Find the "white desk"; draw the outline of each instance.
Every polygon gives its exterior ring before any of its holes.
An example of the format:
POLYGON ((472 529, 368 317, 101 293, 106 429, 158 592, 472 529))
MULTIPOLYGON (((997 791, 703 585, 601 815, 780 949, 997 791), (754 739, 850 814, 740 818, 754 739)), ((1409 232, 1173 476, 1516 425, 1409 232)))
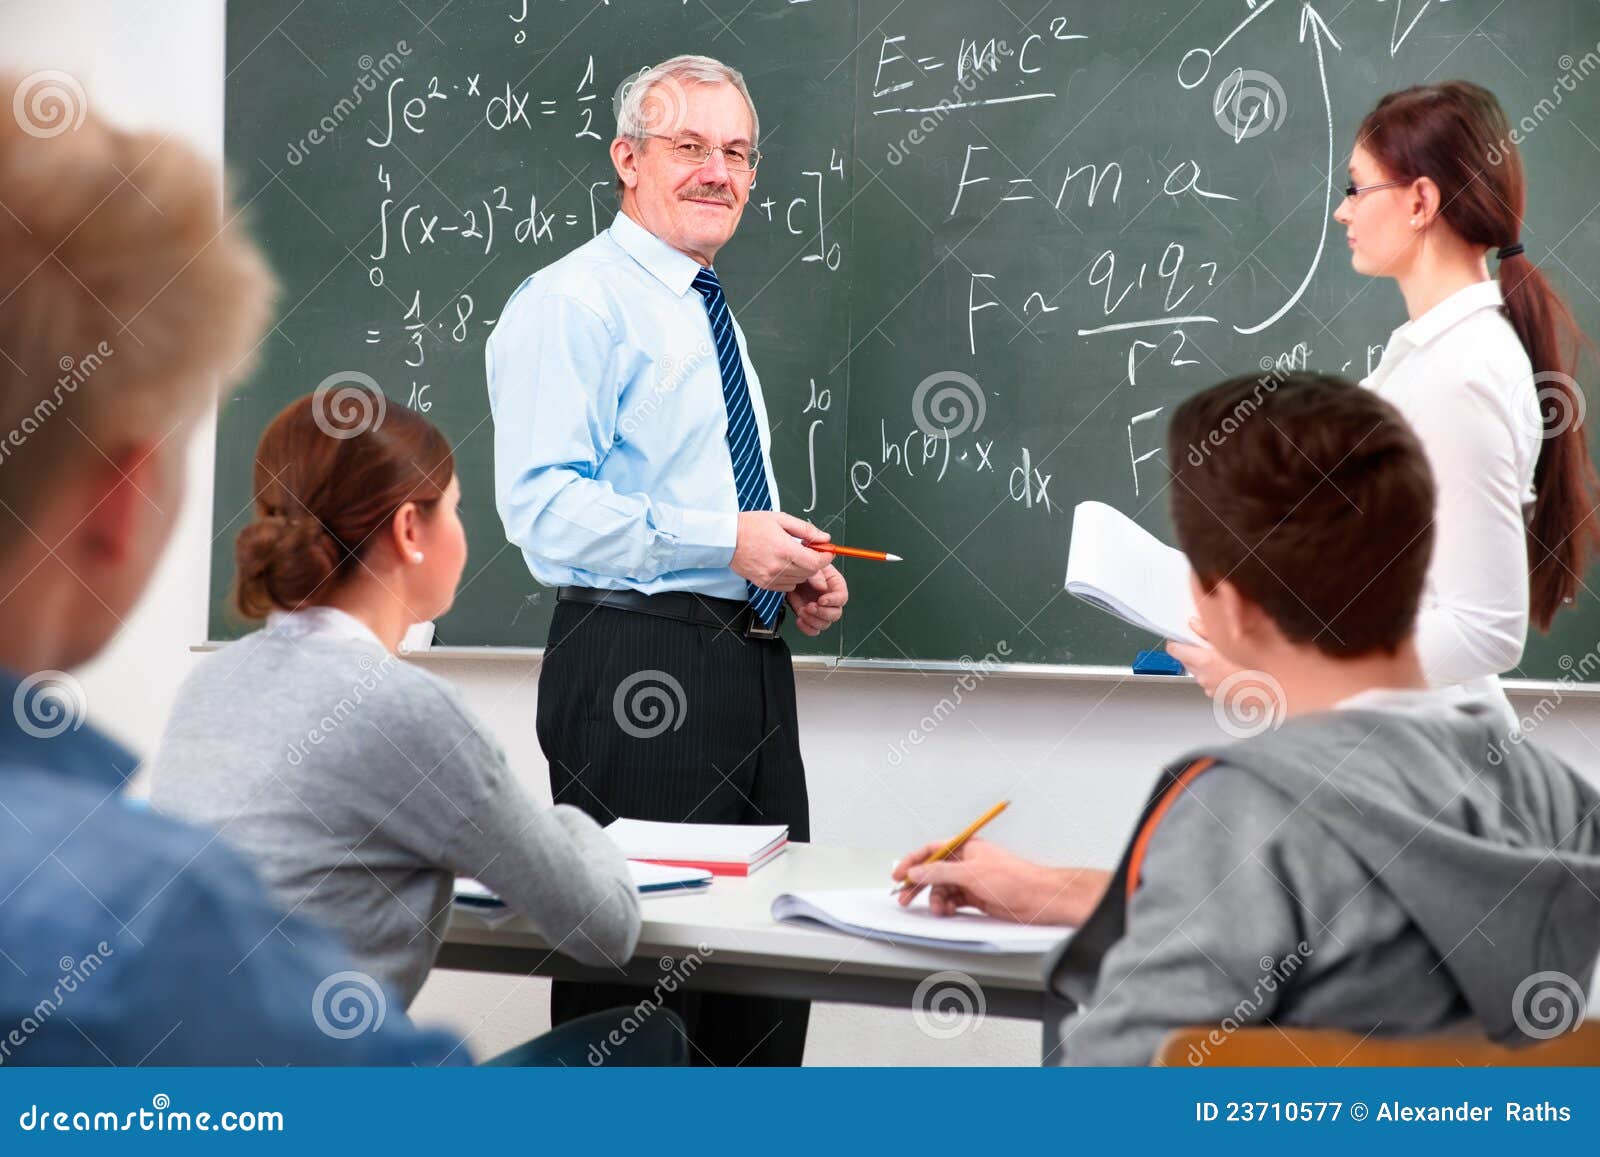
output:
MULTIPOLYGON (((683 974, 679 987, 911 1009, 919 986, 936 972, 963 972, 981 987, 985 1015, 1043 1020, 1047 1014, 1042 955, 995 955, 897 945, 832 931, 773 921, 770 915, 771 900, 780 893, 804 889, 890 886, 888 875, 895 853, 792 844, 784 854, 749 878, 717 877, 705 892, 642 898, 643 927, 634 958, 619 970, 586 967, 552 950, 525 918, 516 917, 491 927, 482 917, 456 907, 437 967, 652 986, 669 974, 683 974)), ((938 997, 939 984, 922 993, 924 1002, 938 997)))

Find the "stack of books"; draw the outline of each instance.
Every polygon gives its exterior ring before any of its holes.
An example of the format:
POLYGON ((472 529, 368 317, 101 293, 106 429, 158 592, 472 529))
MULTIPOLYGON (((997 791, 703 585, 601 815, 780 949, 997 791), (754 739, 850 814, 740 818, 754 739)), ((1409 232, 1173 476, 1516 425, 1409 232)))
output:
POLYGON ((621 818, 604 828, 628 859, 686 869, 697 869, 724 876, 749 876, 783 853, 788 844, 787 825, 735 825, 658 822, 621 818))

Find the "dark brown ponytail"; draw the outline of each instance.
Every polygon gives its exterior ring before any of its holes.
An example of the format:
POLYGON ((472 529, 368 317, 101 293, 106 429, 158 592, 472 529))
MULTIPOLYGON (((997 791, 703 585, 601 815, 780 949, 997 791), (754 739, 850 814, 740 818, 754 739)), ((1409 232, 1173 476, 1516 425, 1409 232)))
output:
MULTIPOLYGON (((1584 339, 1565 303, 1529 258, 1519 251, 1499 263, 1499 279, 1507 316, 1530 360, 1544 435, 1534 477, 1536 498, 1528 529, 1531 621, 1547 632, 1557 611, 1580 589, 1588 555, 1600 538, 1595 512, 1596 477, 1589 456, 1584 427, 1585 400, 1573 375, 1584 339)), ((1385 96, 1362 123, 1358 139, 1393 179, 1429 177, 1439 188, 1442 219, 1466 242, 1488 248, 1504 248, 1520 242, 1525 199, 1524 171, 1508 120, 1493 94, 1470 82, 1454 81, 1402 90, 1385 96)))
POLYGON ((273 610, 291 610, 324 602, 357 567, 373 541, 407 501, 430 509, 444 494, 455 472, 452 449, 443 434, 426 418, 363 387, 344 386, 336 390, 323 389, 292 402, 273 419, 259 441, 254 466, 254 519, 237 535, 234 606, 247 619, 260 619, 273 610))

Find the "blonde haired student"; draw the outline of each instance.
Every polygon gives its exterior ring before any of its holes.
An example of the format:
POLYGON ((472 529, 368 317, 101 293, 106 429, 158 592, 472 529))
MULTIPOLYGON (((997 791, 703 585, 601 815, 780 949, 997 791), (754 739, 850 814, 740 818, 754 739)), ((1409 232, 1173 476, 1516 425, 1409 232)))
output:
MULTIPOLYGON (((419 1030, 397 1009, 365 1032, 339 1040, 318 1027, 318 986, 353 963, 331 934, 272 905, 247 863, 210 832, 123 805, 119 796, 138 759, 84 719, 82 694, 70 671, 98 655, 132 611, 163 553, 184 493, 187 445, 218 390, 246 369, 272 312, 273 278, 221 192, 213 167, 169 136, 114 129, 89 108, 76 128, 44 135, 22 115, 0 117, 0 543, 0 857, 0 1023, 33 1028, 0 1041, 0 1064, 11 1065, 437 1065, 470 1059, 451 1034, 419 1030), (42 1017, 53 981, 71 1006, 42 1017)), ((0 77, 6 109, 28 107, 24 79, 0 77)))

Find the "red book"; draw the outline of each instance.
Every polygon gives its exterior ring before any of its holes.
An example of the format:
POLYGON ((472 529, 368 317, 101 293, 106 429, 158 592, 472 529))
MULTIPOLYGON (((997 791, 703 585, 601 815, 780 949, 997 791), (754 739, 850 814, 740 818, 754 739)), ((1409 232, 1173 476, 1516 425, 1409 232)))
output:
POLYGON ((786 849, 788 842, 786 837, 769 849, 760 859, 753 862, 739 861, 711 861, 649 858, 645 862, 675 867, 698 869, 711 872, 715 875, 744 877, 750 875, 773 860, 786 849))

